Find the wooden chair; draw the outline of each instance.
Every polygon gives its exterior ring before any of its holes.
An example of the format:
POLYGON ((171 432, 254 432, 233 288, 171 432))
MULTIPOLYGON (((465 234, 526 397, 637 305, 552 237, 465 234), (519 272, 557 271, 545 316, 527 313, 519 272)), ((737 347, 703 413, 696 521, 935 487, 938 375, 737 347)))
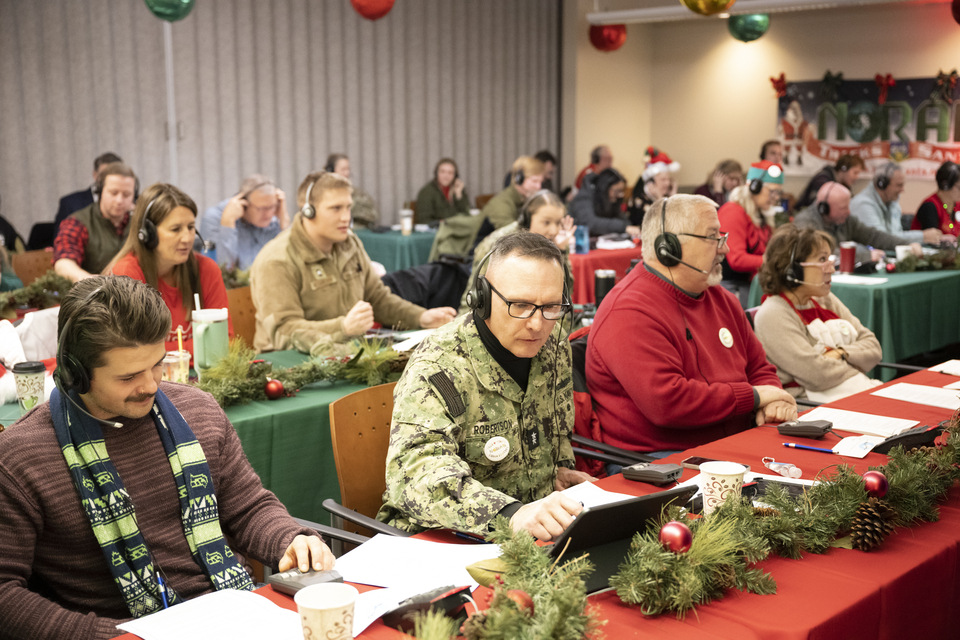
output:
POLYGON ((341 504, 327 498, 322 505, 334 515, 333 526, 368 536, 381 532, 396 535, 410 535, 374 519, 381 506, 385 485, 386 458, 389 442, 395 382, 367 388, 347 395, 330 404, 330 426, 333 452, 341 494, 341 504), (366 523, 367 527, 361 526, 357 522, 366 523))
POLYGON ((475 199, 476 204, 476 208, 481 209, 486 205, 488 201, 492 199, 496 194, 485 194, 481 195, 477 195, 475 199))
POLYGON ((48 271, 53 268, 53 252, 44 250, 37 250, 16 254, 10 254, 11 265, 18 278, 22 281, 25 287, 31 284, 48 271))
POLYGON ((256 310, 252 300, 251 290, 249 286, 227 290, 228 308, 232 322, 235 336, 242 338, 248 346, 253 347, 256 327, 256 310))

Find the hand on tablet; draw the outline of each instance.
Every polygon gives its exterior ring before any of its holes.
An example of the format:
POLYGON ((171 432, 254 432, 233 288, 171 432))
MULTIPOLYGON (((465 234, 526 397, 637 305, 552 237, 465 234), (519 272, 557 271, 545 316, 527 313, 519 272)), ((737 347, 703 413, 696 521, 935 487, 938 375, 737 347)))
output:
POLYGON ((562 533, 573 521, 574 517, 582 511, 583 505, 555 491, 543 499, 521 507, 513 516, 510 521, 514 531, 526 530, 539 539, 545 541, 551 541, 562 533))

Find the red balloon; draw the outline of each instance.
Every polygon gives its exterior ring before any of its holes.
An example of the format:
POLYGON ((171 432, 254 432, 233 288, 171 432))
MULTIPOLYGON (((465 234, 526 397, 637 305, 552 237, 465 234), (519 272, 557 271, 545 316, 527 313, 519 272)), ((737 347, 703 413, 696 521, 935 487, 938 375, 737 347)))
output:
POLYGON ((678 521, 671 521, 664 525, 659 534, 659 539, 662 545, 671 552, 678 554, 685 553, 692 547, 693 534, 687 525, 678 521))
POLYGON ((275 400, 284 396, 285 392, 283 384, 279 380, 269 379, 265 385, 265 393, 270 400, 275 400))
POLYGON ((393 7, 395 0, 351 0, 351 4, 358 13, 365 18, 371 20, 376 20, 386 15, 393 7))
POLYGON ((889 487, 889 483, 884 474, 878 471, 871 470, 864 473, 863 478, 865 487, 869 495, 876 498, 881 499, 887 494, 889 487))
POLYGON ((589 37, 592 44, 599 50, 607 52, 614 51, 620 48, 625 42, 627 34, 625 24, 616 24, 614 25, 591 25, 589 32, 589 37))
POLYGON ((952 13, 953 17, 958 24, 960 24, 960 0, 953 0, 951 8, 952 13))

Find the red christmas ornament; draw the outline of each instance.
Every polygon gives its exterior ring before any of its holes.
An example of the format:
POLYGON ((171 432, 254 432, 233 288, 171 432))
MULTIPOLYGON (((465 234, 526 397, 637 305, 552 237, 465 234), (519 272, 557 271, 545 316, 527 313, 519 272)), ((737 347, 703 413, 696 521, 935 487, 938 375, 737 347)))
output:
POLYGON ((376 20, 384 16, 392 10, 395 0, 351 0, 352 6, 360 15, 369 20, 376 20))
POLYGON ((886 271, 889 273, 894 273, 896 270, 896 265, 893 263, 887 263, 885 266, 886 271))
POLYGON ((786 89, 787 83, 785 79, 785 74, 781 72, 779 78, 774 77, 770 77, 770 80, 776 92, 778 98, 785 97, 787 92, 786 89))
POLYGON ((513 589, 506 592, 506 597, 514 601, 521 612, 528 612, 530 616, 534 616, 534 604, 531 596, 523 590, 513 589))
POLYGON ((592 25, 589 30, 589 38, 594 47, 601 51, 608 52, 614 51, 620 48, 625 42, 627 34, 625 24, 616 24, 614 25, 592 25))
POLYGON ((278 380, 270 379, 266 382, 264 390, 269 400, 275 400, 284 396, 285 392, 283 384, 278 380))
POLYGON ((687 525, 678 521, 671 521, 663 526, 659 534, 659 540, 664 547, 670 551, 677 554, 685 553, 692 547, 693 534, 687 525))
POLYGON ((881 499, 887 494, 889 487, 889 483, 884 474, 878 471, 871 470, 863 474, 864 485, 869 495, 876 498, 881 499))
POLYGON ((952 14, 955 21, 960 25, 960 0, 953 0, 951 8, 952 14))

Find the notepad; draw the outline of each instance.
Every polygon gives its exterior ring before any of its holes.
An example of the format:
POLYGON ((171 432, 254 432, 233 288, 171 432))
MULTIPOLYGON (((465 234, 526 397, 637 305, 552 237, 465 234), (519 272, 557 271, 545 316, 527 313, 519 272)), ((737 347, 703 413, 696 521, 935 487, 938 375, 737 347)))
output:
POLYGON ((919 421, 902 419, 824 407, 818 407, 802 416, 803 421, 820 420, 827 420, 833 423, 833 429, 868 435, 880 436, 886 438, 893 435, 901 433, 919 424, 919 421))
POLYGON ((838 284, 876 285, 888 282, 888 278, 880 278, 836 273, 831 276, 831 282, 838 284))
POLYGON ((955 411, 960 407, 960 398, 957 390, 951 389, 906 383, 898 383, 873 392, 872 395, 924 405, 938 407, 955 411))

